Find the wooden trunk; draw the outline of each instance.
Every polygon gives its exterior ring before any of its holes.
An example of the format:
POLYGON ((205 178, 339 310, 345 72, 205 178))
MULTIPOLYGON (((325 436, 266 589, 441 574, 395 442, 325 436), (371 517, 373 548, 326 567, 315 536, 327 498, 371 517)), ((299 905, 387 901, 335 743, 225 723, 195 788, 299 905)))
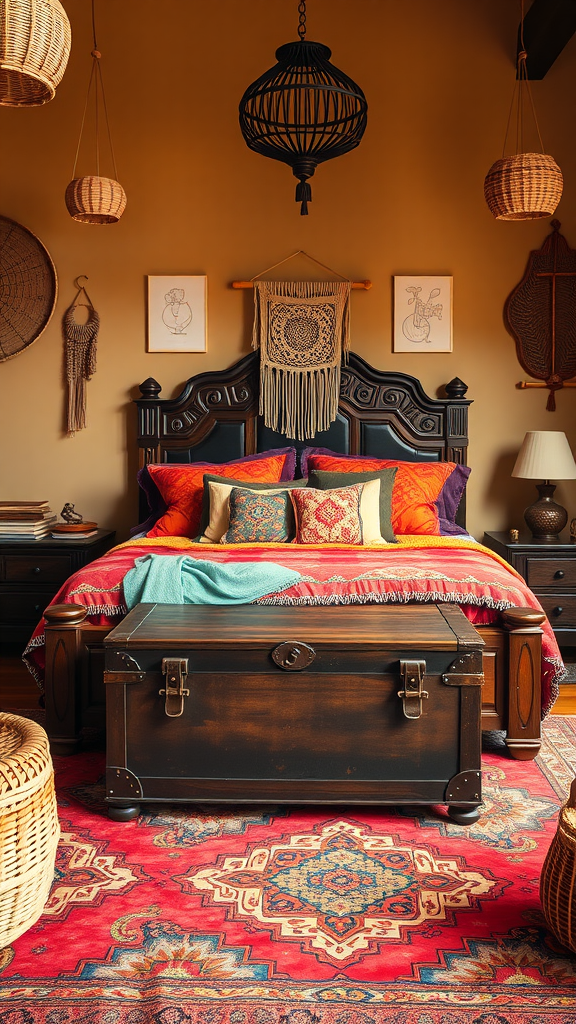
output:
POLYGON ((482 663, 483 641, 456 605, 428 605, 343 607, 177 606, 147 604, 136 607, 104 640, 107 723, 107 799, 111 816, 123 821, 137 814, 139 801, 191 801, 413 804, 447 803, 452 817, 464 824, 476 820, 481 796, 480 756, 482 663))

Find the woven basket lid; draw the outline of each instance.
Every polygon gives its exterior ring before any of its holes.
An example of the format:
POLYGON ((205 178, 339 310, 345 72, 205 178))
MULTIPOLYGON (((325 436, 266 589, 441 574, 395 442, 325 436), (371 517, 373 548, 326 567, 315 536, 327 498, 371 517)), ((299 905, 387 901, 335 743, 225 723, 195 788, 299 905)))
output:
POLYGON ((21 352, 38 339, 50 321, 56 303, 57 293, 56 270, 49 254, 38 238, 23 226, 5 217, 0 217, 0 362, 21 352))
POLYGON ((486 201, 494 217, 501 220, 528 220, 546 218, 553 214, 562 196, 563 186, 562 172, 552 157, 546 154, 529 152, 516 154, 497 160, 489 170, 484 183, 484 192, 486 201))
POLYGON ((0 17, 2 21, 2 30, 0 34, 0 105, 11 106, 35 106, 44 104, 52 99, 66 69, 71 47, 71 32, 69 20, 63 7, 59 0, 0 0, 0 17))
POLYGON ((80 222, 94 224, 105 224, 116 223, 123 214, 127 201, 127 197, 121 184, 113 179, 99 176, 86 176, 75 178, 68 184, 65 195, 66 206, 72 218, 80 222))

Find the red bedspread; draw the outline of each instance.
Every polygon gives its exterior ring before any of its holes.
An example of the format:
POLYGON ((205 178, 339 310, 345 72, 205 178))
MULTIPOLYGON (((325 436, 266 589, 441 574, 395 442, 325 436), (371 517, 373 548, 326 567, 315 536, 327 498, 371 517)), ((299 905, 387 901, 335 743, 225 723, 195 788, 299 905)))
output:
MULTIPOLYGON (((161 538, 128 541, 69 577, 51 603, 78 603, 88 608, 88 620, 95 625, 115 625, 126 612, 122 583, 124 576, 138 557, 151 553, 170 555, 182 554, 218 562, 252 561, 265 560, 287 566, 301 573, 303 578, 289 589, 261 598, 257 604, 329 604, 407 602, 448 602, 458 604, 474 625, 498 622, 500 611, 513 606, 528 606, 541 610, 539 602, 520 576, 497 555, 473 541, 460 538, 421 537, 403 537, 400 544, 378 547, 290 545, 201 545, 183 538, 161 538)), ((554 633, 547 620, 544 624, 542 674, 542 713, 547 713, 557 696, 559 680, 564 670, 554 633)), ((44 672, 44 621, 36 629, 24 653, 29 669, 41 685, 44 672)))

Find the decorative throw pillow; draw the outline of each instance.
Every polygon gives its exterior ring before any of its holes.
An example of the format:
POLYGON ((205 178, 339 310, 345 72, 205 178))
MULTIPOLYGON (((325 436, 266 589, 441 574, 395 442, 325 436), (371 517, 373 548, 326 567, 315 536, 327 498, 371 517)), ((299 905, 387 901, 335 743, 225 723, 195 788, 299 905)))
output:
POLYGON ((397 471, 392 494, 392 527, 395 534, 454 535, 467 533, 455 521, 457 510, 471 469, 452 462, 411 462, 342 455, 324 450, 309 448, 303 451, 301 461, 308 471, 318 470, 339 471, 372 471, 396 467, 397 471))
POLYGON ((166 506, 166 511, 148 532, 147 537, 167 536, 179 536, 196 537, 199 531, 202 506, 203 478, 207 472, 216 472, 223 476, 249 482, 278 482, 291 479, 295 465, 295 448, 283 448, 221 464, 200 462, 185 464, 152 464, 146 467, 166 506))
POLYGON ((337 543, 358 545, 386 543, 380 534, 379 526, 380 522, 379 500, 380 480, 374 479, 368 482, 330 490, 302 489, 289 491, 296 517, 296 543, 308 544, 337 543))
MULTIPOLYGON (((228 527, 229 497, 232 487, 247 487, 253 491, 278 489, 278 482, 266 483, 250 481, 248 484, 243 481, 205 473, 200 530, 200 542, 218 543, 228 527), (211 484, 218 484, 223 486, 214 489, 211 484)), ((286 489, 291 489, 295 487, 304 487, 308 484, 306 478, 286 483, 286 489)))
POLYGON ((392 493, 397 467, 375 473, 370 471, 358 472, 336 472, 321 470, 312 470, 308 479, 308 486, 323 490, 347 486, 376 479, 380 479, 380 535, 388 543, 398 542, 391 526, 391 515, 392 493))
POLYGON ((229 526, 220 543, 285 543, 294 537, 294 515, 290 499, 290 492, 286 490, 277 491, 257 492, 242 488, 232 487, 229 496, 229 526))

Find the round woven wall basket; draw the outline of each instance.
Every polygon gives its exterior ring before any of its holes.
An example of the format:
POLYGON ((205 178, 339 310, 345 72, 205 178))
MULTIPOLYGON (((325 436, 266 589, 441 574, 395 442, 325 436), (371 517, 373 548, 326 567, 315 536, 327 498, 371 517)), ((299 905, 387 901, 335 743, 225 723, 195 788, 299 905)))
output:
POLYGON ((550 847, 542 871, 540 886, 540 896, 545 917, 550 928, 561 944, 576 952, 576 778, 571 786, 570 797, 560 813, 557 830, 550 847))
POLYGON ((68 211, 72 218, 80 222, 92 224, 107 224, 116 223, 122 215, 126 206, 127 198, 123 188, 118 181, 109 178, 96 176, 87 176, 73 179, 66 188, 65 200, 68 211))
POLYGON ((66 69, 71 47, 71 32, 69 20, 59 0, 0 0, 0 104, 7 106, 37 106, 52 100, 66 69))
POLYGON ((0 362, 17 355, 38 339, 48 324, 53 313, 57 297, 57 281, 55 268, 50 256, 40 240, 25 227, 7 218, 0 216, 0 362))
POLYGON ((36 922, 42 913, 52 884, 59 833, 59 826, 51 760, 47 735, 42 727, 36 723, 16 715, 0 714, 0 949, 7 946, 36 922))
POLYGON ((496 219, 507 220, 528 220, 546 218, 553 214, 562 196, 563 186, 562 172, 552 157, 541 153, 521 153, 499 159, 493 164, 485 178, 484 189, 485 198, 491 212, 496 219))

